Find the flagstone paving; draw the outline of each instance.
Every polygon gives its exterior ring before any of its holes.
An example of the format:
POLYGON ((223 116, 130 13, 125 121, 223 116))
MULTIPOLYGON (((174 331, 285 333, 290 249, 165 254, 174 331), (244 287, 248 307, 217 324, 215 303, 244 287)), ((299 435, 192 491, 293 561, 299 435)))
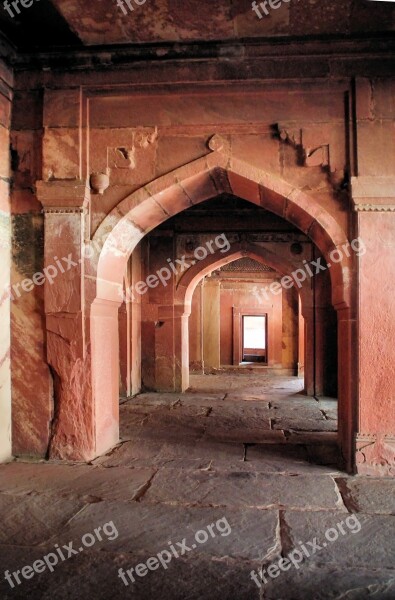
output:
POLYGON ((365 600, 395 600, 395 481, 348 475, 344 472, 336 441, 336 399, 311 399, 301 394, 301 381, 296 378, 272 377, 255 371, 191 377, 191 389, 185 394, 142 394, 121 404, 121 442, 116 448, 87 465, 19 459, 0 467, 0 533, 0 599, 67 600, 93 599, 182 600, 365 600))

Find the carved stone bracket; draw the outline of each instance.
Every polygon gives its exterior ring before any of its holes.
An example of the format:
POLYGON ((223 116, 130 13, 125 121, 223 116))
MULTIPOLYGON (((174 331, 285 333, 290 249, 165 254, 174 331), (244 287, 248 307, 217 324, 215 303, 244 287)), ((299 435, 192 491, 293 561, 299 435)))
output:
POLYGON ((330 172, 336 172, 334 165, 331 169, 330 158, 330 144, 326 141, 320 142, 312 147, 306 145, 304 141, 304 136, 303 129, 297 128, 291 128, 286 125, 277 124, 275 128, 279 137, 282 142, 286 142, 292 145, 295 149, 302 150, 304 166, 309 167, 315 167, 320 166, 324 168, 328 168, 330 172))

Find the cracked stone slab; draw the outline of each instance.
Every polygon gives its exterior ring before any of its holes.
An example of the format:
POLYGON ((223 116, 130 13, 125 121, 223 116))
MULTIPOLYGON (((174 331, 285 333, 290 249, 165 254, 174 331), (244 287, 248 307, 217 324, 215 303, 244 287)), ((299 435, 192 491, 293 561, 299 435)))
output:
POLYGON ((141 412, 133 411, 127 408, 122 408, 121 406, 120 416, 124 430, 135 431, 141 431, 141 427, 146 423, 149 417, 149 412, 141 412))
POLYGON ((202 407, 207 406, 211 406, 217 402, 221 401, 224 397, 224 393, 208 393, 203 392, 191 393, 187 392, 182 394, 174 393, 147 393, 141 394, 130 400, 127 404, 135 407, 140 406, 144 408, 147 406, 158 407, 170 407, 175 405, 188 406, 196 406, 197 404, 202 407))
POLYGON ((219 409, 214 408, 207 420, 205 436, 209 438, 214 438, 220 440, 225 440, 240 441, 246 443, 258 442, 275 436, 271 430, 271 424, 268 410, 243 405, 231 406, 227 405, 226 407, 219 409))
POLYGON ((170 464, 180 467, 207 467, 210 463, 231 465, 243 459, 244 453, 244 448, 242 444, 236 444, 211 441, 203 441, 172 439, 163 440, 147 439, 137 439, 126 442, 111 452, 108 456, 99 459, 94 463, 109 467, 129 466, 138 467, 165 467, 170 464))
POLYGON ((300 566, 298 570, 293 568, 286 572, 282 572, 274 579, 267 578, 267 583, 262 582, 262 599, 267 600, 304 600, 308 599, 317 600, 393 600, 395 596, 395 571, 351 568, 344 569, 341 564, 335 565, 317 564, 310 562, 300 566))
POLYGON ((176 544, 184 539, 189 549, 183 556, 207 555, 221 558, 231 558, 245 560, 263 560, 274 547, 279 549, 277 537, 278 512, 274 510, 261 511, 256 509, 240 509, 172 506, 166 505, 152 505, 140 502, 103 502, 89 506, 72 520, 55 541, 62 544, 70 540, 80 540, 83 535, 108 522, 113 522, 119 535, 116 539, 100 542, 100 549, 104 552, 136 553, 144 560, 168 547, 171 542, 175 548, 180 547, 176 544), (195 538, 196 532, 207 531, 207 536, 195 538), (213 536, 206 528, 212 526, 213 536))
POLYGON ((261 405, 245 405, 243 402, 230 404, 225 403, 219 407, 214 407, 210 415, 209 420, 224 418, 235 421, 239 420, 246 423, 249 422, 253 424, 267 421, 270 415, 269 409, 266 408, 265 403, 261 405))
POLYGON ((337 425, 336 421, 324 419, 322 415, 315 418, 296 417, 275 417, 272 422, 273 429, 311 432, 320 431, 337 432, 337 425))
POLYGON ((263 408, 269 408, 270 400, 270 394, 266 393, 254 393, 236 392, 232 392, 226 395, 226 402, 238 403, 239 402, 247 403, 249 405, 254 404, 252 405, 260 406, 263 408))
POLYGON ((25 546, 41 544, 60 531, 65 524, 86 505, 82 499, 58 497, 43 495, 18 496, 0 493, 0 513, 2 517, 0 521, 0 545, 18 545, 25 546))
POLYGON ((171 473, 167 470, 158 473, 143 500, 144 502, 159 503, 173 503, 203 506, 256 507, 266 508, 273 507, 290 507, 305 510, 316 510, 320 508, 345 510, 334 482, 329 476, 305 475, 291 475, 254 473, 238 471, 233 472, 187 471, 171 473))
POLYGON ((211 439, 225 442, 254 443, 281 443, 286 441, 284 434, 282 430, 271 430, 268 422, 264 427, 260 427, 250 428, 246 425, 239 425, 234 421, 228 422, 222 419, 218 419, 217 423, 212 422, 206 429, 203 439, 211 439))
POLYGON ((169 393, 144 393, 138 395, 127 402, 123 407, 143 407, 141 408, 150 407, 169 407, 172 403, 176 401, 175 394, 169 393))
POLYGON ((200 435, 204 433, 206 425, 206 413, 199 415, 201 416, 184 414, 178 411, 174 410, 164 414, 153 414, 149 416, 148 423, 149 427, 151 428, 170 431, 172 429, 176 429, 181 433, 185 434, 200 435))
POLYGON ((93 497, 99 499, 114 499, 122 498, 126 500, 134 499, 151 478, 154 473, 154 469, 136 469, 120 468, 115 471, 91 466, 68 465, 15 463, 16 462, 0 467, 0 491, 15 494, 43 493, 54 495, 81 497, 93 497))
POLYGON ((205 429, 202 425, 192 426, 189 429, 187 426, 181 427, 176 424, 171 424, 155 423, 155 425, 152 424, 146 427, 142 430, 136 431, 132 435, 126 436, 124 428, 121 423, 122 440, 150 440, 162 444, 170 443, 173 444, 175 443, 188 446, 191 443, 195 443, 201 438, 204 433, 205 429))
POLYGON ((304 397, 304 398, 287 397, 283 399, 275 399, 270 403, 272 411, 278 416, 295 418, 299 417, 304 418, 323 418, 320 408, 319 403, 313 399, 304 397))
POLYGON ((301 445, 293 445, 283 444, 279 445, 259 444, 248 446, 247 453, 247 464, 251 465, 251 470, 258 472, 301 473, 311 474, 312 472, 342 475, 337 469, 333 469, 332 465, 335 465, 339 459, 339 452, 338 448, 333 446, 323 447, 318 446, 308 447, 301 445), (318 449, 318 455, 314 452, 318 449))
MULTIPOLYGON (((181 557, 172 561, 166 570, 161 567, 157 570, 148 572, 144 577, 135 577, 135 582, 126 587, 119 577, 118 571, 121 567, 125 572, 141 563, 142 557, 131 553, 123 554, 98 552, 93 547, 81 555, 75 556, 59 564, 52 573, 47 571, 35 576, 12 589, 2 577, 0 581, 0 597, 4 600, 49 600, 85 600, 90 597, 99 600, 124 600, 129 597, 135 600, 149 600, 160 597, 164 600, 250 600, 259 600, 259 591, 250 578, 250 572, 259 567, 259 563, 254 561, 242 561, 192 554, 187 558, 181 557)), ((15 548, 7 555, 7 563, 2 562, 11 572, 33 563, 47 553, 53 551, 53 547, 42 547, 39 551, 35 549, 23 550, 15 548)), ((3 553, 0 546, 0 559, 3 553)))
POLYGON ((340 564, 344 567, 389 568, 394 568, 395 562, 395 521, 391 516, 377 515, 373 516, 360 514, 344 514, 332 511, 301 512, 292 512, 286 511, 284 515, 284 526, 287 532, 288 546, 297 548, 299 541, 308 541, 316 537, 322 549, 314 555, 314 560, 318 562, 340 564), (344 535, 339 531, 336 526, 343 521, 344 535), (325 533, 329 530, 333 531, 327 535, 334 538, 333 542, 327 539, 325 533), (335 537, 334 527, 337 531, 337 540, 335 537))
POLYGON ((395 480, 391 479, 377 478, 355 477, 353 478, 340 478, 336 480, 346 505, 353 511, 371 514, 380 514, 395 515, 395 480))

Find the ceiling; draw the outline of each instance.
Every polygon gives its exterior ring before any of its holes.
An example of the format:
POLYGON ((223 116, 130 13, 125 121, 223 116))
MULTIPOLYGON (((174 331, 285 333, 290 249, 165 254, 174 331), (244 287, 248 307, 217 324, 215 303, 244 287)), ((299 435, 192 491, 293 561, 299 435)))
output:
POLYGON ((105 46, 162 42, 212 41, 217 40, 227 41, 257 38, 290 37, 320 37, 393 32, 395 28, 395 3, 369 0, 282 0, 271 0, 280 6, 260 18, 252 11, 251 0, 147 0, 139 6, 135 0, 128 0, 134 10, 129 9, 123 0, 124 10, 117 6, 117 0, 33 0, 33 5, 28 8, 20 7, 20 15, 9 16, 0 1, 0 31, 21 51, 47 50, 59 48, 78 48, 90 46, 105 46))

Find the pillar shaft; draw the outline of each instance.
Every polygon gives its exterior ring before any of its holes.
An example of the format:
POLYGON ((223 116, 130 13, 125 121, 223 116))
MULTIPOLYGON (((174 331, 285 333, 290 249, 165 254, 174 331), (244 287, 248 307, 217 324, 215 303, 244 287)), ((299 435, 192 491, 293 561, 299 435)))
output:
POLYGON ((203 289, 203 357, 205 372, 210 372, 211 369, 220 369, 220 282, 207 280, 204 284, 203 289))

